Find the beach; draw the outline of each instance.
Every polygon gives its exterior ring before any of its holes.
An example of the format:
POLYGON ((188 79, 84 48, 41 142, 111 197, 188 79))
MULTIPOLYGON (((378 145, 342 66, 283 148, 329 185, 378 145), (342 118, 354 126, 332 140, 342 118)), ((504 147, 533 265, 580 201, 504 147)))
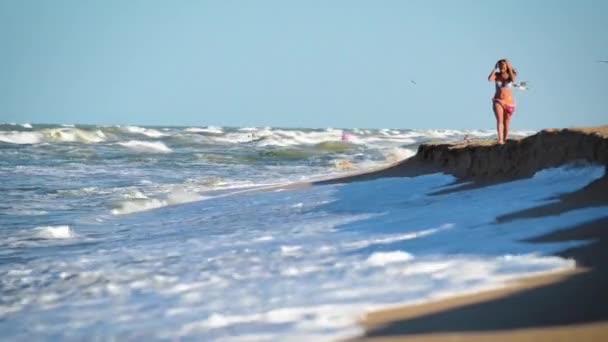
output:
POLYGON ((608 125, 605 98, 608 69, 608 1, 473 1, 465 3, 452 1, 98 1, 1 1, 0 108, 0 341, 93 341, 333 342, 346 341, 608 341, 608 125))
POLYGON ((5 196, 0 208, 3 217, 0 244, 0 329, 7 340, 105 340, 332 341, 360 338, 366 339, 439 338, 469 340, 541 338, 574 333, 580 339, 605 334, 604 229, 606 222, 606 128, 516 131, 505 145, 496 145, 493 130, 450 130, 368 129, 349 130, 350 142, 342 141, 343 129, 286 129, 266 127, 155 127, 17 124, 0 124, 0 180, 5 196))
MULTIPOLYGON (((608 217, 528 239, 528 243, 541 243, 571 241, 587 241, 586 245, 559 251, 555 255, 576 260, 576 269, 517 280, 500 289, 418 305, 378 311, 368 314, 361 323, 365 328, 365 336, 354 341, 605 341, 608 337, 608 274, 606 267, 608 260, 608 217)), ((586 207, 608 205, 608 174, 580 190, 560 195, 555 202, 497 217, 498 222, 524 218, 560 215, 566 212, 586 207)), ((583 159, 580 155, 590 153, 594 156, 599 156, 600 162, 606 163, 606 147, 599 151, 587 146, 580 146, 577 139, 588 134, 605 139, 607 130, 606 126, 569 131, 567 135, 575 132, 579 137, 569 140, 565 139, 560 147, 552 147, 553 153, 561 154, 558 158, 545 154, 546 159, 535 161, 539 165, 545 165, 548 161, 563 158, 575 161, 583 159), (572 148, 572 140, 578 149, 572 148)), ((497 176, 504 181, 503 175, 488 173, 483 181, 497 176)), ((470 176, 461 169, 456 171, 463 177, 470 176)), ((533 172, 538 170, 519 170, 517 174, 533 172)), ((457 165, 458 161, 445 161, 450 165, 457 165)), ((479 174, 482 170, 474 170, 479 174)))

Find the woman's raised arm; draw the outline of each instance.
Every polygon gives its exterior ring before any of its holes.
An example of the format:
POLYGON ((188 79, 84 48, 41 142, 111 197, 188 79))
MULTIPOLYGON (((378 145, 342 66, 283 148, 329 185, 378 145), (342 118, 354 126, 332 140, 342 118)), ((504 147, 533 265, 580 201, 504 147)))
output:
POLYGON ((506 61, 508 69, 507 67, 507 70, 509 74, 511 82, 515 83, 516 81, 517 74, 515 70, 509 61, 508 60, 506 61))
POLYGON ((491 72, 489 76, 488 77, 488 81, 493 82, 491 81, 495 81, 496 77, 496 66, 491 72))

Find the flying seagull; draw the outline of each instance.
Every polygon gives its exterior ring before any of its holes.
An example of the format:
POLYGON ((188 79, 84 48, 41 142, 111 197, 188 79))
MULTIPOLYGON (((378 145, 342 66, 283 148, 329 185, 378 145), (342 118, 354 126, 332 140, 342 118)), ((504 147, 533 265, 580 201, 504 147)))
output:
POLYGON ((514 88, 520 90, 528 90, 528 83, 527 81, 524 81, 514 84, 513 85, 514 88))
POLYGON ((414 85, 418 84, 413 80, 410 80, 410 82, 414 85))

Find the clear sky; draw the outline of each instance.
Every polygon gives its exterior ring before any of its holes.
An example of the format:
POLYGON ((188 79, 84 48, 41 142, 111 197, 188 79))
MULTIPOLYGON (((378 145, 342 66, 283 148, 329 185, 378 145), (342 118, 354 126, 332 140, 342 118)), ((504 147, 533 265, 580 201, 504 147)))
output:
POLYGON ((494 89, 486 79, 498 58, 509 58, 518 70, 520 79, 530 81, 531 91, 517 93, 518 110, 513 121, 513 129, 533 129, 608 124, 608 63, 596 62, 608 59, 608 1, 466 1, 371 1, 260 0, 256 1, 52 0, 0 0, 0 122, 166 125, 190 125, 365 128, 493 128, 495 124, 490 102, 494 89))

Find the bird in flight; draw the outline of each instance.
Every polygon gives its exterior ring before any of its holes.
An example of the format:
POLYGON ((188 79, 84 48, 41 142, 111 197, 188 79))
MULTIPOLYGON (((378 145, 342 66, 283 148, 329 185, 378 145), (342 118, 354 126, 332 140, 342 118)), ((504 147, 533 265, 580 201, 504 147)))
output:
POLYGON ((410 80, 410 82, 414 85, 418 84, 413 80, 410 80))
POLYGON ((514 88, 520 90, 528 90, 528 82, 526 81, 522 81, 522 82, 514 84, 513 85, 514 88))
POLYGON ((596 62, 601 63, 608 63, 608 60, 599 60, 596 62))

